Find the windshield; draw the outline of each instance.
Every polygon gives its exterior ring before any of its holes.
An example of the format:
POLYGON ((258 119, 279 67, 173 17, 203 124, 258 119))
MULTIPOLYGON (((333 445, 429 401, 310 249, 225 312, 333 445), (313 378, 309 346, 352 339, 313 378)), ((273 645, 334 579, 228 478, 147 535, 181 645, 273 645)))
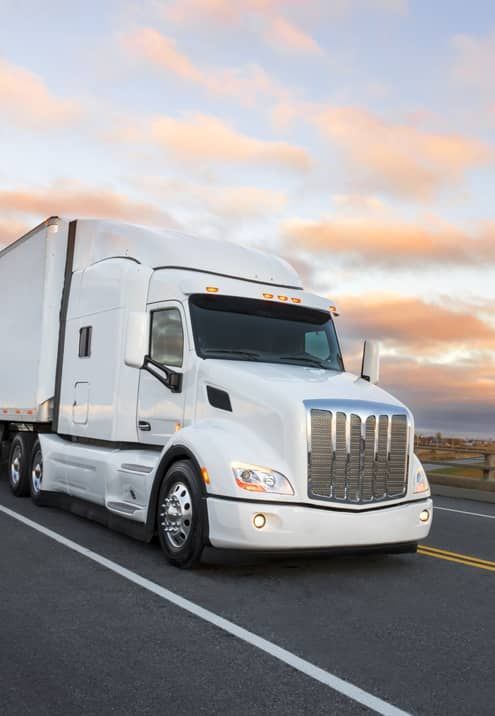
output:
POLYGON ((329 313, 316 309, 263 300, 223 296, 195 295, 190 298, 190 310, 196 350, 200 357, 291 364, 343 371, 343 362, 333 322, 329 313))

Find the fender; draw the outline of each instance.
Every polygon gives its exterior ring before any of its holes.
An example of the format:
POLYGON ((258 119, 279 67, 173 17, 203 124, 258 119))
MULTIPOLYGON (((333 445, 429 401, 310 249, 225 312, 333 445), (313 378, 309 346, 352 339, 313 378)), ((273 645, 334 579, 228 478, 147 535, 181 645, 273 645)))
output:
POLYGON ((176 443, 171 446, 166 448, 162 455, 154 477, 149 500, 145 530, 149 540, 153 537, 156 532, 156 514, 160 487, 164 476, 171 465, 177 461, 186 459, 192 462, 197 473, 200 484, 201 492, 204 500, 206 500, 206 488, 204 482, 201 478, 201 469, 198 461, 194 453, 187 446, 176 443))
POLYGON ((228 420, 218 419, 200 421, 181 430, 173 436, 164 448, 154 475, 150 493, 146 524, 147 533, 154 534, 159 489, 163 478, 170 466, 179 459, 189 459, 193 464, 199 477, 203 498, 206 500, 210 491, 216 494, 238 499, 246 497, 235 484, 231 468, 231 461, 237 461, 265 465, 279 471, 288 476, 289 468, 284 458, 276 454, 272 446, 244 426, 228 420), (202 467, 206 467, 210 475, 211 483, 208 487, 200 477, 202 467))

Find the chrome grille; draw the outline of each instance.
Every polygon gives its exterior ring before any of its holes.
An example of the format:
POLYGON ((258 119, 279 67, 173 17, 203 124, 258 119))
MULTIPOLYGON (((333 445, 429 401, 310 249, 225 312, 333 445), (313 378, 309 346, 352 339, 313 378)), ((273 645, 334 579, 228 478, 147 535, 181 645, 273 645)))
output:
POLYGON ((334 407, 319 405, 326 401, 311 401, 306 404, 308 411, 308 490, 309 498, 359 504, 399 498, 405 495, 407 487, 408 443, 409 426, 407 413, 403 409, 369 403, 349 404, 343 408, 341 402, 334 407))

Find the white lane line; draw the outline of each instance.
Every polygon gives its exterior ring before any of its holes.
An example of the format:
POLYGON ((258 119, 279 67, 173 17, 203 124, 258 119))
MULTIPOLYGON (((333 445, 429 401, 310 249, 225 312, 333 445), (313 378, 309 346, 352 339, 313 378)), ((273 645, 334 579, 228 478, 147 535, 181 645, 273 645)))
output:
POLYGON ((491 515, 455 509, 451 508, 447 508, 438 506, 434 506, 434 510, 439 510, 446 511, 463 514, 467 515, 491 519, 495 519, 495 515, 491 515))
POLYGON ((43 526, 0 504, 0 511, 59 543, 154 594, 270 655, 275 658, 321 683, 376 712, 385 716, 409 716, 406 712, 388 703, 341 678, 295 655, 287 650, 192 602, 85 547, 43 526))

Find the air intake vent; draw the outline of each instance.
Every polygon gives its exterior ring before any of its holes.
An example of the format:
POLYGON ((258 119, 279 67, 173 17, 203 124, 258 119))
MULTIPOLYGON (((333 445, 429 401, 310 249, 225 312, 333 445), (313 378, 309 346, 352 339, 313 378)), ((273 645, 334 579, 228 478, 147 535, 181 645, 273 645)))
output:
MULTIPOLYGON (((407 488, 408 443, 408 414, 382 413, 365 414, 368 412, 359 409, 359 414, 353 412, 350 403, 349 410, 310 408, 308 424, 309 439, 308 464, 308 495, 314 499, 360 504, 400 498, 405 495, 407 488)), ((368 408, 384 407, 370 403, 368 408)))
POLYGON ((226 411, 232 412, 232 408, 229 394, 225 391, 211 386, 207 386, 207 394, 209 402, 213 407, 226 411))

